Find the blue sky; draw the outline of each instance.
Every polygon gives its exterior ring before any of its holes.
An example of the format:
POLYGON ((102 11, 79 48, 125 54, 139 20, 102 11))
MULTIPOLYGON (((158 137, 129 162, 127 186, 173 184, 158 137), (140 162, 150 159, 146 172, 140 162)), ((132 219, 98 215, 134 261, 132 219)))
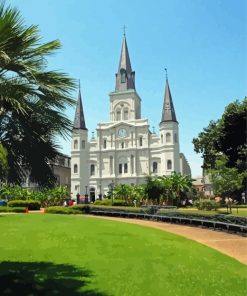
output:
MULTIPOLYGON (((245 0, 168 0, 157 0, 153 1, 133 0, 116 1, 110 0, 66 0, 44 0, 40 1, 26 0, 10 0, 5 2, 19 8, 27 24, 38 24, 44 42, 58 38, 62 43, 63 47, 55 56, 49 59, 49 68, 61 70, 68 73, 73 77, 81 80, 84 110, 86 119, 86 123, 90 133, 95 129, 98 122, 109 120, 109 93, 115 89, 115 74, 117 70, 123 35, 122 25, 128 26, 126 32, 132 67, 136 74, 136 89, 142 99, 142 117, 150 119, 150 127, 155 126, 157 132, 163 102, 165 78, 164 67, 168 68, 169 82, 178 121, 180 125, 180 149, 186 156, 191 166, 193 176, 201 175, 201 157, 194 152, 192 140, 212 120, 218 119, 223 112, 226 105, 236 99, 242 100, 246 94, 247 44, 246 36, 247 32, 247 5, 245 0)), ((64 153, 70 154, 70 141, 58 140, 64 153)), ((74 109, 70 108, 66 112, 71 121, 74 117, 74 109)), ((74 92, 73 97, 78 97, 74 92)))

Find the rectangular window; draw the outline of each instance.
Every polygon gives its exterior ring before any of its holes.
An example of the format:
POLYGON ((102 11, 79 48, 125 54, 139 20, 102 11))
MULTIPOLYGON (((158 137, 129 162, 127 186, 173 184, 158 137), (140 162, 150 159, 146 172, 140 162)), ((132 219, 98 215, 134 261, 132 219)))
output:
POLYGON ((107 141, 108 140, 104 139, 103 144, 103 148, 106 149, 107 147, 107 141))
POLYGON ((119 164, 119 174, 122 174, 122 164, 119 164))
POLYGON ((139 139, 139 146, 142 146, 143 144, 143 138, 141 136, 139 139))
POLYGON ((128 173, 128 164, 126 162, 124 165, 124 173, 128 173))

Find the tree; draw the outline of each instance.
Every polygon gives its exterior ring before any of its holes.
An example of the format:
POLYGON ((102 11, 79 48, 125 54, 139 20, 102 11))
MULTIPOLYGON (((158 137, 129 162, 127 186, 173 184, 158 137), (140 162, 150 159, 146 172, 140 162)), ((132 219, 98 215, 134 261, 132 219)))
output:
POLYGON ((229 195, 240 198, 240 193, 245 190, 246 178, 245 172, 246 170, 246 154, 247 150, 246 139, 246 125, 247 103, 247 98, 246 96, 242 102, 236 101, 227 106, 221 118, 215 122, 211 121, 208 127, 203 130, 199 135, 198 138, 193 139, 194 148, 197 153, 201 153, 204 160, 203 168, 210 176, 216 194, 220 194, 223 196, 229 195))
POLYGON ((129 198, 131 191, 130 186, 125 184, 118 184, 114 187, 113 192, 113 194, 114 198, 118 199, 122 199, 126 201, 126 203, 129 198))
POLYGON ((50 186, 54 184, 55 180, 50 163, 56 158, 58 151, 58 146, 55 139, 57 135, 64 137, 68 137, 72 126, 70 120, 63 114, 66 107, 75 103, 70 97, 70 92, 75 88, 75 83, 67 74, 56 71, 47 70, 47 57, 52 54, 61 47, 60 41, 56 40, 42 44, 37 26, 32 25, 28 27, 24 25, 24 21, 17 9, 9 7, 5 7, 3 3, 0 7, 0 143, 7 151, 7 161, 8 165, 7 180, 10 183, 20 183, 28 170, 34 181, 43 186, 50 186))
POLYGON ((8 166, 7 161, 7 152, 5 148, 0 144, 0 180, 4 180, 6 178, 8 166))
POLYGON ((157 199, 158 203, 160 202, 160 198, 163 192, 162 184, 161 184, 160 180, 156 179, 158 178, 156 177, 147 176, 146 179, 145 190, 145 194, 149 200, 156 201, 157 199))
POLYGON ((186 197, 187 193, 192 191, 193 185, 192 187, 192 182, 193 180, 188 176, 183 176, 179 173, 174 171, 170 176, 164 176, 163 179, 163 187, 166 192, 166 196, 168 197, 168 201, 170 199, 174 200, 178 204, 181 200, 182 198, 186 197))
POLYGON ((216 160, 223 154, 227 157, 226 165, 229 167, 237 167, 243 172, 246 168, 245 164, 246 156, 246 122, 247 102, 247 98, 246 96, 242 102, 236 101, 227 106, 222 116, 219 120, 210 122, 208 127, 203 130, 198 136, 199 137, 193 139, 194 148, 197 153, 201 153, 204 160, 204 169, 214 168, 216 164, 216 160))
POLYGON ((232 196, 233 198, 240 190, 240 194, 242 192, 242 188, 244 180, 247 176, 246 172, 239 173, 238 169, 236 167, 234 168, 230 168, 226 166, 227 161, 225 156, 221 156, 216 162, 215 169, 212 169, 208 170, 208 173, 211 181, 213 185, 213 190, 215 194, 216 195, 224 197, 232 196))

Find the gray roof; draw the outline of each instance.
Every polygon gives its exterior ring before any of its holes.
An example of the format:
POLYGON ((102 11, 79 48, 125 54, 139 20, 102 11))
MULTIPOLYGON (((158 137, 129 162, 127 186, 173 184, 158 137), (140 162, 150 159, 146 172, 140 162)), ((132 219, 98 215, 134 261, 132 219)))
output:
POLYGON ((168 79, 166 79, 166 83, 165 92, 164 100, 162 114, 161 122, 172 121, 177 122, 175 111, 174 107, 170 90, 169 86, 168 79))
POLYGON ((82 101, 81 96, 81 92, 79 88, 79 90, 78 98, 77 102, 75 114, 73 129, 78 129, 87 130, 85 122, 84 114, 83 109, 82 101))
POLYGON ((116 85, 115 90, 118 91, 122 91, 130 89, 135 89, 135 72, 132 71, 129 54, 127 45, 126 36, 124 35, 121 53, 119 64, 118 71, 116 75, 116 85), (121 72, 122 72, 125 71, 126 75, 126 77, 125 82, 121 82, 121 72))

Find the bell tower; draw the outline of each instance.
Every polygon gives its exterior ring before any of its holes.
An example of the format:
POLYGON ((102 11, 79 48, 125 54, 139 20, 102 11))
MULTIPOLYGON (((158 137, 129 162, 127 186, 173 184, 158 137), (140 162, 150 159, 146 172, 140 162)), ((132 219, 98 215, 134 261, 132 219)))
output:
POLYGON ((71 186, 72 198, 76 198, 76 194, 85 195, 86 186, 88 186, 89 180, 89 171, 88 167, 89 151, 88 135, 88 131, 86 127, 83 109, 81 94, 80 85, 79 87, 79 91, 77 103, 76 108, 74 121, 72 133, 71 154, 71 186))
POLYGON ((110 117, 111 121, 120 121, 140 119, 141 117, 141 100, 135 89, 135 73, 132 69, 129 55, 126 37, 124 32, 122 47, 119 63, 118 70, 116 74, 116 80, 115 91, 110 93, 110 117))
POLYGON ((179 134, 178 121, 177 121, 174 107, 171 94, 167 74, 166 76, 166 80, 164 100, 161 121, 159 125, 160 127, 160 136, 161 146, 164 147, 165 151, 161 158, 163 162, 162 167, 162 174, 167 175, 171 174, 172 171, 180 172, 179 151, 180 151, 179 146, 179 134))

